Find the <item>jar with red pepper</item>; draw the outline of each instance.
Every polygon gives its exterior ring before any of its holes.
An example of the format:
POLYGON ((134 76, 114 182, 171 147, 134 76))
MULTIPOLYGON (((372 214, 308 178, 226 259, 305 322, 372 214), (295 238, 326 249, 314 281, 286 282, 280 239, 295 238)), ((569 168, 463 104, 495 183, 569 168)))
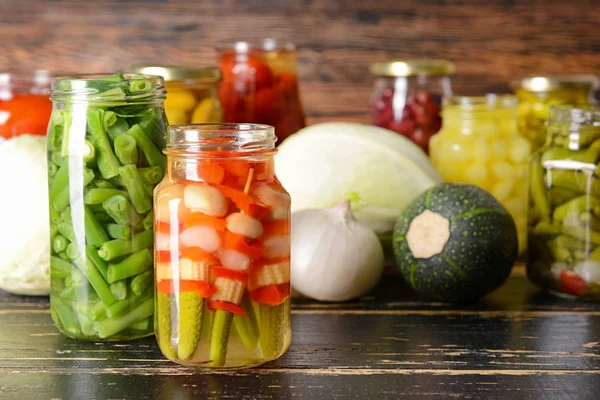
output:
POLYGON ((220 91, 220 96, 223 113, 223 122, 268 124, 274 127, 279 143, 305 126, 305 117, 299 94, 297 74, 297 51, 295 45, 291 43, 280 43, 273 39, 266 39, 259 42, 237 42, 232 45, 220 48, 220 65, 223 75, 220 91))
POLYGON ((23 71, 5 72, 0 72, 0 140, 12 138, 22 134, 46 135, 47 128, 52 108, 52 104, 50 100, 50 76, 47 70, 36 70, 28 72, 23 71))
POLYGON ((371 66, 371 72, 375 77, 374 86, 371 99, 373 124, 396 132, 407 137, 428 153, 429 138, 441 129, 441 98, 452 94, 450 77, 455 71, 455 64, 449 61, 436 59, 413 59, 411 60, 392 60, 375 62, 371 66))

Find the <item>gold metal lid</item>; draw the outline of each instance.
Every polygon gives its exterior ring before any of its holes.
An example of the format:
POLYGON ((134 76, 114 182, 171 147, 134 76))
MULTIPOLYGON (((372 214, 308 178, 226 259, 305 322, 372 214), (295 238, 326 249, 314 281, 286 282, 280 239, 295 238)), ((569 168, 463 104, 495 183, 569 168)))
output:
POLYGON ((524 78, 512 84, 516 87, 519 87, 525 90, 533 92, 546 92, 562 88, 587 88, 591 89, 598 86, 598 78, 592 75, 550 75, 548 76, 534 76, 524 78))
POLYGON ((373 75, 381 76, 400 77, 404 77, 421 75, 432 76, 440 76, 453 75, 455 72, 455 64, 450 61, 439 59, 410 59, 408 60, 395 60, 379 61, 371 64, 370 70, 373 75))
POLYGON ((174 66, 146 65, 133 65, 127 71, 141 74, 162 76, 165 81, 180 81, 191 80, 205 82, 207 83, 220 81, 222 76, 221 71, 218 67, 196 67, 174 66))

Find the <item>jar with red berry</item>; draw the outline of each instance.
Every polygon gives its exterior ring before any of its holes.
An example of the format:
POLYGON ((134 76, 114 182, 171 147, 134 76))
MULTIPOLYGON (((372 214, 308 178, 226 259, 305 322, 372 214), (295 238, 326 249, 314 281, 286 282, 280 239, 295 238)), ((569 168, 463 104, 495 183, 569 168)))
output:
POLYGON ((374 86, 371 99, 373 124, 396 132, 407 137, 428 153, 429 138, 441 129, 441 117, 440 113, 442 97, 452 95, 451 82, 450 76, 455 73, 455 64, 449 61, 436 59, 414 59, 410 60, 392 60, 375 62, 371 66, 371 72, 375 77, 374 86))
POLYGON ((273 126, 279 143, 305 126, 305 117, 299 94, 297 74, 297 51, 295 45, 289 42, 281 43, 271 38, 256 42, 237 42, 232 45, 219 48, 220 65, 223 75, 220 91, 220 96, 223 113, 223 122, 238 123, 259 123, 273 126))

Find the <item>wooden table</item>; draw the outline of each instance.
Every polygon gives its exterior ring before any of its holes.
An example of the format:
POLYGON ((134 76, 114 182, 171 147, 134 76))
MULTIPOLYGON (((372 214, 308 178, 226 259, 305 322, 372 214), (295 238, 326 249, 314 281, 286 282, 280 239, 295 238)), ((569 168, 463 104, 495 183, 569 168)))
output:
POLYGON ((372 295, 351 303, 335 304, 297 301, 293 310, 293 343, 287 354, 277 361, 253 369, 223 373, 205 373, 173 364, 162 357, 152 337, 128 343, 89 343, 70 340, 58 334, 50 319, 48 298, 20 297, 0 292, 0 399, 187 399, 204 398, 225 399, 236 398, 265 399, 287 398, 330 399, 337 398, 394 399, 406 397, 437 398, 534 399, 600 399, 600 304, 574 302, 555 298, 540 292, 527 282, 522 269, 518 268, 505 285, 476 305, 462 306, 418 301, 397 276, 386 277, 372 295))

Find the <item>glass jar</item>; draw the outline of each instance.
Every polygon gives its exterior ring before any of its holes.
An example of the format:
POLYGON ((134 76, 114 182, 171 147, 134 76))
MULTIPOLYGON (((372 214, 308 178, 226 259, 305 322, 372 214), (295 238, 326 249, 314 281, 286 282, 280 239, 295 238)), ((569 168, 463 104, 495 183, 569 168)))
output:
POLYGON ((445 60, 425 59, 416 59, 401 61, 384 61, 376 62, 371 65, 371 72, 375 77, 371 101, 373 124, 396 132, 407 137, 428 153, 428 144, 431 137, 440 130, 442 120, 440 113, 442 97, 452 95, 450 76, 454 74, 455 68, 453 63, 445 60))
POLYGON ((47 133, 50 221, 52 241, 50 302, 52 318, 60 331, 69 337, 88 340, 128 340, 153 334, 154 294, 153 271, 153 188, 162 180, 165 170, 165 159, 161 151, 164 147, 166 127, 163 106, 165 94, 163 79, 155 76, 110 74, 52 78, 53 111, 47 133))
POLYGON ((518 111, 518 123, 519 133, 530 140, 534 151, 541 147, 546 139, 546 123, 552 105, 560 105, 585 106, 594 102, 593 91, 598 87, 598 81, 596 77, 583 75, 564 75, 562 76, 540 76, 524 78, 515 84, 515 91, 519 102, 518 111))
POLYGON ((547 128, 548 136, 545 144, 534 156, 531 163, 529 244, 527 273, 530 280, 554 293, 600 301, 600 177, 600 108, 579 108, 563 106, 552 106, 547 128))
POLYGON ((197 68, 191 67, 161 66, 144 66, 138 65, 128 69, 135 73, 162 76, 165 81, 165 86, 167 93, 167 97, 164 103, 165 110, 169 124, 212 123, 222 122, 222 114, 218 91, 222 73, 218 67, 201 67, 197 68))
POLYGON ((290 197, 274 175, 275 135, 271 126, 246 124, 201 124, 170 126, 166 151, 168 172, 155 191, 155 264, 157 292, 156 336, 162 352, 167 358, 182 364, 213 368, 239 368, 257 365, 281 357, 291 342, 290 309, 290 197))
POLYGON ((48 71, 42 70, 36 70, 31 72, 18 71, 12 72, 0 72, 0 140, 9 139, 22 134, 45 135, 47 128, 52 106, 49 96, 50 90, 50 77, 48 71))
POLYGON ((517 105, 515 96, 490 94, 486 96, 474 97, 453 97, 446 99, 442 114, 445 123, 439 133, 432 137, 430 144, 431 161, 445 181, 469 183, 480 187, 492 194, 507 210, 513 218, 517 228, 520 254, 526 249, 528 200, 527 189, 527 173, 531 146, 528 141, 517 134, 516 117, 517 105))
POLYGON ((279 143, 292 134, 306 126, 305 117, 299 94, 297 71, 297 51, 293 43, 279 43, 272 39, 266 39, 258 43, 242 42, 234 43, 232 47, 223 47, 219 49, 220 55, 220 64, 223 74, 223 80, 220 91, 220 96, 223 108, 223 122, 268 124, 274 126, 279 143))

